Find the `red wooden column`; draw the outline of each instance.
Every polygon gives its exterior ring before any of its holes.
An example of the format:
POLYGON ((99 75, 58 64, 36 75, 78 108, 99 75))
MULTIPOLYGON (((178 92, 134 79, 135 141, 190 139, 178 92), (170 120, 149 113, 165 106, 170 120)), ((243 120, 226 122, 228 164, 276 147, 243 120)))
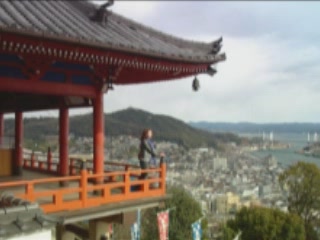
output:
POLYGON ((60 159, 59 166, 59 175, 63 176, 67 176, 68 174, 68 145, 69 125, 69 115, 68 108, 65 107, 61 107, 59 111, 59 155, 60 159))
POLYGON ((23 154, 23 116, 22 112, 15 112, 15 155, 14 170, 13 170, 15 175, 20 175, 22 174, 23 154))
POLYGON ((96 97, 93 101, 93 124, 94 132, 93 141, 94 147, 93 145, 94 156, 93 165, 94 173, 100 174, 99 173, 104 173, 104 121, 103 100, 103 92, 98 92, 96 97))
POLYGON ((0 147, 3 142, 4 132, 4 114, 2 113, 0 113, 0 147))

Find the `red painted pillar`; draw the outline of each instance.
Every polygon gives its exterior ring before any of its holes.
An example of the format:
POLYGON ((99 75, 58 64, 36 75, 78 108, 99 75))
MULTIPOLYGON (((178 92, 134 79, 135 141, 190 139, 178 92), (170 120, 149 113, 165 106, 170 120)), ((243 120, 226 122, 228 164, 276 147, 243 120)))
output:
POLYGON ((94 132, 93 141, 94 147, 93 145, 94 153, 93 167, 94 173, 100 174, 99 173, 104 173, 104 121, 103 100, 103 92, 99 92, 93 102, 93 124, 94 132))
POLYGON ((4 132, 4 114, 2 113, 0 113, 0 148, 3 142, 4 132))
POLYGON ((68 108, 64 107, 61 107, 59 113, 59 128, 60 132, 59 137, 59 154, 60 158, 59 169, 59 175, 63 176, 67 176, 68 174, 68 145, 69 125, 69 119, 68 108))
MULTIPOLYGON (((51 149, 52 148, 48 147, 47 156, 47 169, 49 172, 52 171, 52 156, 51 149)), ((58 169, 57 170, 58 172, 58 169)))
POLYGON ((15 115, 15 155, 14 174, 16 175, 20 175, 22 174, 23 154, 23 116, 22 112, 16 112, 15 115))

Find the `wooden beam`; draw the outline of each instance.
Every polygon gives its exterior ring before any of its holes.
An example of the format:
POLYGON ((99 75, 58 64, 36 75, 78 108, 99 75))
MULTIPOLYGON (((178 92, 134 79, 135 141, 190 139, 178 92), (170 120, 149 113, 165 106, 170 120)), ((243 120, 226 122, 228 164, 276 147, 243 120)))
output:
POLYGON ((107 223, 115 223, 122 224, 123 222, 123 214, 115 214, 117 215, 106 216, 108 217, 99 218, 99 222, 100 221, 107 223))
POLYGON ((96 98, 96 89, 92 86, 84 86, 75 84, 67 83, 62 83, 42 81, 34 81, 19 79, 4 77, 0 77, 0 92, 12 92, 29 93, 46 95, 65 96, 81 96, 91 98, 96 98))

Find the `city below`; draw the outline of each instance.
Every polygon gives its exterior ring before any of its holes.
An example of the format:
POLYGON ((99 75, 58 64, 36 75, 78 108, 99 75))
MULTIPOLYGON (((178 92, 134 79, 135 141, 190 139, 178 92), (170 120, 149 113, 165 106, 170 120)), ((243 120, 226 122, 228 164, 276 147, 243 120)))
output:
MULTIPOLYGON (((288 212, 287 193, 285 188, 279 184, 278 177, 285 169, 286 165, 273 156, 272 152, 283 151, 294 151, 294 144, 282 142, 273 139, 273 133, 268 138, 264 134, 259 137, 253 137, 249 145, 238 146, 235 142, 226 143, 223 152, 210 147, 186 148, 178 144, 167 141, 156 141, 156 148, 157 152, 165 152, 167 165, 167 184, 182 187, 192 194, 193 197, 200 203, 203 214, 207 217, 209 233, 213 238, 219 233, 218 228, 229 219, 232 219, 237 211, 244 207, 261 206, 279 209, 284 212, 288 212), (265 155, 257 156, 259 152, 265 155)), ((105 154, 105 161, 112 161, 120 163, 127 163, 139 166, 139 162, 137 158, 138 148, 140 142, 139 138, 127 135, 122 135, 115 137, 110 137, 106 143, 105 154)), ((93 139, 89 137, 80 137, 76 138, 71 134, 69 138, 71 146, 69 150, 71 155, 76 154, 86 156, 90 158, 93 144, 93 139)), ((26 155, 31 153, 32 149, 24 149, 26 155)), ((55 137, 51 136, 47 141, 56 141, 55 137)), ((35 155, 41 156, 41 152, 36 151, 35 155)), ((297 158, 303 155, 296 153, 297 158)), ((312 145, 316 145, 315 141, 312 145)))

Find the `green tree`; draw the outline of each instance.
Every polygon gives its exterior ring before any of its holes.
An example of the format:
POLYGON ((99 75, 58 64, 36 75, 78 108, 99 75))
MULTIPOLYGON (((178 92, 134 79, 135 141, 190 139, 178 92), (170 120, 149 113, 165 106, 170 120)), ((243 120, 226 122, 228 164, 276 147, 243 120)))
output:
MULTIPOLYGON (((197 201, 185 190, 181 187, 168 187, 167 192, 172 195, 170 199, 168 199, 165 204, 166 208, 170 208, 175 207, 175 210, 170 211, 169 226, 169 239, 180 240, 192 239, 191 224, 197 220, 202 217, 202 213, 201 208, 197 201)), ((160 211, 160 209, 148 209, 143 213, 142 218, 142 240, 152 240, 157 239, 158 234, 157 219, 156 213, 160 211)), ((207 226, 207 222, 204 218, 202 222, 203 235, 202 239, 206 239, 205 237, 205 233, 207 226)))
POLYGON ((303 221, 299 216, 294 214, 281 212, 280 210, 267 208, 242 208, 236 215, 234 220, 229 220, 223 230, 223 234, 220 240, 232 240, 236 234, 241 232, 241 240, 250 240, 254 239, 265 240, 305 240, 305 231, 303 221))
POLYGON ((223 234, 217 239, 219 240, 233 240, 235 238, 236 234, 236 232, 231 228, 227 225, 223 226, 221 233, 223 234))
POLYGON ((302 162, 298 162, 297 164, 291 166, 279 176, 279 181, 283 188, 287 190, 288 196, 288 208, 289 212, 297 214, 303 219, 307 235, 307 240, 312 240, 319 239, 316 235, 314 228, 319 220, 319 214, 315 214, 320 210, 320 170, 315 164, 311 163, 302 162))

